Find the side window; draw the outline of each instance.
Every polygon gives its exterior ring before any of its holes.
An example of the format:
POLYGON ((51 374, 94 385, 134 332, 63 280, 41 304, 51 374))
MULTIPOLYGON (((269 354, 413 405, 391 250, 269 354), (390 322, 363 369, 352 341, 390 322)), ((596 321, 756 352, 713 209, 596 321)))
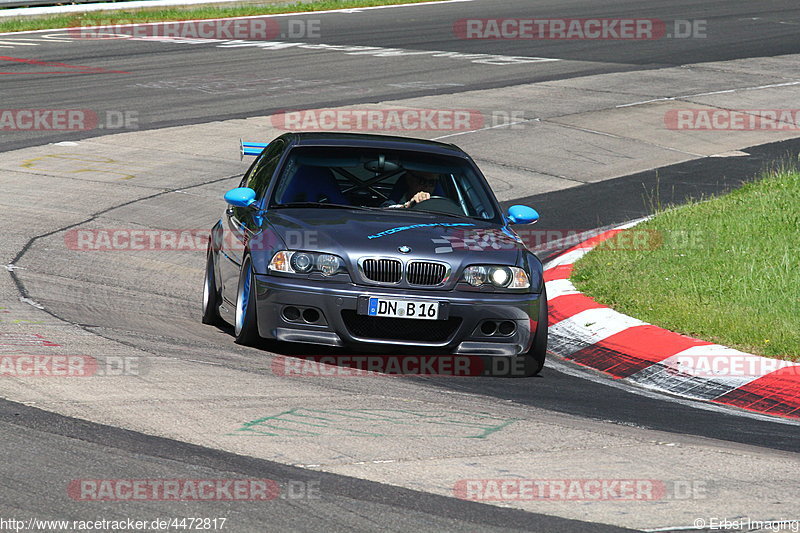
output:
POLYGON ((269 185, 272 177, 280 160, 280 154, 264 162, 253 175, 253 176, 249 183, 249 187, 255 190, 257 198, 262 198, 269 185))
POLYGON ((256 191, 257 197, 261 197, 269 184, 276 167, 285 148, 286 142, 282 139, 276 139, 270 143, 266 150, 260 157, 257 165, 249 175, 246 186, 256 191))

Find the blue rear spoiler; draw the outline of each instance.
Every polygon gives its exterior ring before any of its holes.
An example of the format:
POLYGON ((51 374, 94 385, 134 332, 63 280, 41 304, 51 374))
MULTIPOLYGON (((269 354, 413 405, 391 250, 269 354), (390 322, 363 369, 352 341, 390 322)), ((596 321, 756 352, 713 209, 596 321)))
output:
POLYGON ((266 147, 269 144, 267 143, 243 142, 240 138, 240 161, 245 156, 259 156, 266 147))

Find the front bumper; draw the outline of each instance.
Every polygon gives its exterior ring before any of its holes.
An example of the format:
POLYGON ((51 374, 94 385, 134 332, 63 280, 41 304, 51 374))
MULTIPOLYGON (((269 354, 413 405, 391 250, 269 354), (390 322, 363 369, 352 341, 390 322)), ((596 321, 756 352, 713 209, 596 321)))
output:
POLYGON ((371 349, 424 348, 471 355, 508 356, 528 352, 539 320, 538 314, 540 294, 518 294, 431 290, 409 290, 338 282, 301 279, 272 275, 256 275, 255 287, 259 333, 263 338, 336 346, 349 346, 371 349), (447 310, 447 320, 427 320, 400 318, 369 317, 358 313, 360 297, 366 296, 442 302, 447 310), (488 334, 491 324, 503 324, 507 330, 513 322, 513 333, 505 334, 496 330, 488 334), (488 321, 486 331, 481 327, 488 321))

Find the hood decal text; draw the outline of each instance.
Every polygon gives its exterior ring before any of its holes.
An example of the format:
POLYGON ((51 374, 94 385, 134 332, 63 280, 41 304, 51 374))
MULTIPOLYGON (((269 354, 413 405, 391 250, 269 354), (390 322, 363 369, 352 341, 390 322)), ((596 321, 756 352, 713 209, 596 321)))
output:
POLYGON ((430 227, 452 227, 475 226, 475 224, 467 223, 428 223, 424 224, 417 224, 392 228, 369 236, 367 238, 372 239, 390 235, 402 231, 419 228, 430 227))

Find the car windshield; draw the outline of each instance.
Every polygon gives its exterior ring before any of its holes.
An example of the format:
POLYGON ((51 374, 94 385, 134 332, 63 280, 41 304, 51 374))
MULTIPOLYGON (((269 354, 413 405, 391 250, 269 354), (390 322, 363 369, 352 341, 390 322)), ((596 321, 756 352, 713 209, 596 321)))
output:
POLYGON ((272 197, 271 207, 322 204, 332 204, 375 209, 407 209, 413 211, 425 211, 490 220, 497 219, 496 202, 484 179, 466 159, 410 151, 398 151, 361 148, 298 147, 291 152, 277 181, 272 197), (427 192, 431 199, 404 207, 418 192, 427 192))

